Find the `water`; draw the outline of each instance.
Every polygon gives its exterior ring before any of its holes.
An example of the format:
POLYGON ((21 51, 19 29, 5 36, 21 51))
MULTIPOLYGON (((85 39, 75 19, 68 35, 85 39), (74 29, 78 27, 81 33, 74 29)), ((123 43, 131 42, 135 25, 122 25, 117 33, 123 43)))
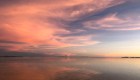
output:
POLYGON ((0 58, 0 80, 140 80, 140 59, 130 59, 112 58, 57 58, 43 57, 33 58, 22 58, 18 57, 16 58, 0 58))

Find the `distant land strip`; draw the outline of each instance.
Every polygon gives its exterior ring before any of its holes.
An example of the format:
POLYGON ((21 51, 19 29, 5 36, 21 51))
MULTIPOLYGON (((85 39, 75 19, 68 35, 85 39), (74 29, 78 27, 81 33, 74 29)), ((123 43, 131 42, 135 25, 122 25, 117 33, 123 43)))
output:
POLYGON ((121 57, 124 58, 140 58, 140 57, 121 57))

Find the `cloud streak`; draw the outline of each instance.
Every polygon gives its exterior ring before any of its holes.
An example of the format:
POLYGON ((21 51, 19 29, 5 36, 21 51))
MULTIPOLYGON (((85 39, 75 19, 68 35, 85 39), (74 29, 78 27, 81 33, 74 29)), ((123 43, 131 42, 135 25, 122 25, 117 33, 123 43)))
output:
POLYGON ((135 17, 130 16, 132 17, 124 17, 122 18, 117 16, 117 13, 113 13, 115 14, 111 14, 106 16, 102 18, 101 19, 88 21, 82 24, 87 28, 101 30, 107 30, 122 31, 127 31, 140 30, 140 23, 139 22, 140 18, 137 14, 135 17))

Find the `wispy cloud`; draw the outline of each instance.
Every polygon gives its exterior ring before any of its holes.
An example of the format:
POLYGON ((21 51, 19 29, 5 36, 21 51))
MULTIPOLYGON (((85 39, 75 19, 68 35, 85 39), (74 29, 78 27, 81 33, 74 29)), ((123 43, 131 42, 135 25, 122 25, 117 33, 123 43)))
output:
POLYGON ((115 14, 110 14, 100 19, 96 20, 91 20, 84 23, 82 24, 87 28, 101 30, 110 30, 121 31, 136 30, 140 30, 140 24, 139 20, 140 22, 140 17, 138 15, 126 17, 121 17, 117 16, 117 13, 113 13, 115 14))

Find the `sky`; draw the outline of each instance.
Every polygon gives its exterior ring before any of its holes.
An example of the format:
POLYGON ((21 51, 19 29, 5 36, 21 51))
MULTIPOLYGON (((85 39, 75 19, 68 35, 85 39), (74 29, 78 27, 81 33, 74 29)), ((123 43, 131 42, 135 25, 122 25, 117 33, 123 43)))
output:
POLYGON ((140 4, 140 0, 0 0, 0 54, 4 54, 4 51, 7 51, 10 56, 10 52, 22 52, 35 53, 51 55, 84 56, 98 56, 107 57, 130 56, 140 56, 140 4))

